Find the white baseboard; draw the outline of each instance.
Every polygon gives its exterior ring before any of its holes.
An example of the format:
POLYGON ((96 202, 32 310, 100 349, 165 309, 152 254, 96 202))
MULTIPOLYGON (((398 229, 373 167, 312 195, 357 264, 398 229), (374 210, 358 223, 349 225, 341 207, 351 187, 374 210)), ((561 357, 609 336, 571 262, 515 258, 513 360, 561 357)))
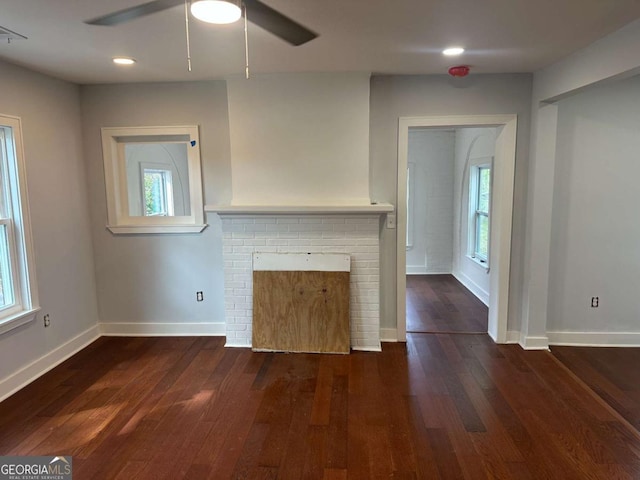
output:
POLYGON ((469 290, 480 300, 487 306, 489 306, 489 292, 487 292, 483 289, 466 275, 461 272, 453 272, 452 275, 469 290))
POLYGON ((640 332, 563 332, 557 331, 555 332, 547 332, 550 345, 565 346, 589 346, 612 347, 640 347, 640 332))
MULTIPOLYGON (((375 346, 360 346, 352 345, 350 350, 358 351, 381 352, 382 350, 381 345, 375 346)), ((252 348, 251 344, 241 343, 233 343, 227 342, 224 347, 233 348, 252 348)))
POLYGON ((225 323, 99 323, 100 333, 105 336, 226 336, 225 323))
POLYGON ((427 270, 426 266, 409 266, 409 264, 406 268, 406 275, 442 275, 451 274, 451 271, 440 271, 436 272, 427 270))
POLYGON ((379 346, 375 347, 376 346, 351 346, 351 350, 354 351, 376 352, 382 352, 382 348, 380 344, 379 346))
POLYGON ((93 342, 100 337, 99 327, 95 326, 86 330, 75 337, 46 354, 11 375, 0 381, 0 402, 15 393, 81 350, 93 342))
POLYGON ((549 339, 547 336, 543 336, 537 337, 531 336, 521 337, 519 342, 523 349, 528 350, 549 350, 549 339))
POLYGON ((381 328, 380 331, 380 341, 383 342, 398 342, 397 329, 395 328, 381 328))
POLYGON ((226 341, 225 346, 227 348, 252 348, 252 346, 249 342, 249 344, 245 343, 234 343, 226 341))
POLYGON ((507 344, 519 344, 520 342, 521 333, 518 331, 507 331, 506 345, 507 344))

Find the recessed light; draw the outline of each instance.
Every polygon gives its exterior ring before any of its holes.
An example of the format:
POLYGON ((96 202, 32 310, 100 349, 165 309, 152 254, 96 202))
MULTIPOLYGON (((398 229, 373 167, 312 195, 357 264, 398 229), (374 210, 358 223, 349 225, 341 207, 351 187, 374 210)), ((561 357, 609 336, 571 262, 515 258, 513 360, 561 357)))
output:
POLYGON ((136 63, 136 60, 132 58, 124 57, 117 57, 113 58, 113 63, 120 65, 132 65, 136 63))
POLYGON ((450 56, 454 56, 461 55, 465 50, 464 48, 460 47, 451 47, 442 51, 443 55, 450 56))

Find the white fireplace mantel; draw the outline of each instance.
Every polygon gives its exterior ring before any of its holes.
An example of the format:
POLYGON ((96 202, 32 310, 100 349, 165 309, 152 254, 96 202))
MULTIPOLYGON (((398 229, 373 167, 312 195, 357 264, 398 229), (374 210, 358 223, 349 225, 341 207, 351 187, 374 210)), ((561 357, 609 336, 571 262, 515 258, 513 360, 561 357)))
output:
POLYGON ((205 205, 205 212, 217 213, 220 215, 324 215, 331 214, 340 215, 385 214, 394 212, 395 206, 389 203, 374 203, 370 204, 338 205, 226 205, 205 205))

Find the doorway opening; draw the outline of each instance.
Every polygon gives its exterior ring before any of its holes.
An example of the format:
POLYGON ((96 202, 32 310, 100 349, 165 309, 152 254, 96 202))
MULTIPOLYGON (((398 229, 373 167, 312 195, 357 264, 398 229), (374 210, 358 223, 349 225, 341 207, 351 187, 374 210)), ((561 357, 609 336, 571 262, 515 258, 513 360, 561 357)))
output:
POLYGON ((407 333, 488 333, 488 309, 490 294, 491 179, 494 167, 496 127, 471 127, 439 128, 413 127, 408 130, 407 175, 406 281, 407 333))
MULTIPOLYGON (((409 155, 409 137, 425 131, 451 137, 455 146, 455 135, 467 136, 466 153, 459 155, 463 166, 457 187, 455 181, 455 169, 451 174, 454 187, 446 194, 442 184, 437 192, 442 193, 445 204, 448 196, 455 207, 449 216, 461 217, 458 226, 452 221, 447 234, 454 249, 450 255, 452 273, 454 260, 459 266, 472 261, 480 272, 484 271, 485 288, 478 288, 478 282, 472 274, 458 275, 468 289, 474 289, 475 296, 481 297, 484 289, 488 323, 484 329, 498 344, 507 342, 507 327, 513 198, 517 120, 516 115, 491 115, 486 116, 404 117, 399 119, 398 162, 397 237, 397 336, 400 341, 406 340, 407 324, 407 273, 416 273, 415 266, 407 263, 408 257, 407 245, 411 245, 411 235, 415 246, 417 224, 408 220, 408 212, 416 208, 411 203, 411 169, 409 155), (481 182, 489 180, 489 199, 481 197, 487 186, 481 182), (454 238, 458 239, 459 246, 455 248, 454 238), (487 142, 490 137, 494 142, 487 142)), ((441 303, 444 309, 451 308, 452 302, 448 299, 441 303)), ((432 256, 432 268, 443 268, 432 256)), ((446 244, 446 239, 440 238, 436 244, 441 246, 446 244)), ((429 268, 429 259, 422 263, 429 268)), ((437 235, 437 230, 430 229, 433 235, 437 235)), ((440 279, 443 286, 448 279, 440 279)), ((445 271, 436 273, 451 274, 445 271)))

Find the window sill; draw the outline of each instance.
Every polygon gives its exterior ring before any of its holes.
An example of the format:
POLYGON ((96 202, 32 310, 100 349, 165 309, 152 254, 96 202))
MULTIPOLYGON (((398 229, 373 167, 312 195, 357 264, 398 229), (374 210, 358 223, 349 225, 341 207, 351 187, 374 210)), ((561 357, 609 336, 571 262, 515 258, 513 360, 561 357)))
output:
POLYGON ((487 261, 483 261, 477 258, 467 254, 467 258, 482 268, 488 273, 489 269, 490 269, 489 264, 487 261))
POLYGON ((31 322, 35 320, 36 314, 40 309, 39 307, 28 310, 25 310, 9 316, 1 320, 0 321, 0 335, 26 324, 31 322))
POLYGON ((106 228, 114 234, 164 234, 199 233, 203 231, 207 226, 207 224, 198 224, 194 225, 172 225, 152 226, 144 225, 146 226, 134 225, 108 225, 106 228))

